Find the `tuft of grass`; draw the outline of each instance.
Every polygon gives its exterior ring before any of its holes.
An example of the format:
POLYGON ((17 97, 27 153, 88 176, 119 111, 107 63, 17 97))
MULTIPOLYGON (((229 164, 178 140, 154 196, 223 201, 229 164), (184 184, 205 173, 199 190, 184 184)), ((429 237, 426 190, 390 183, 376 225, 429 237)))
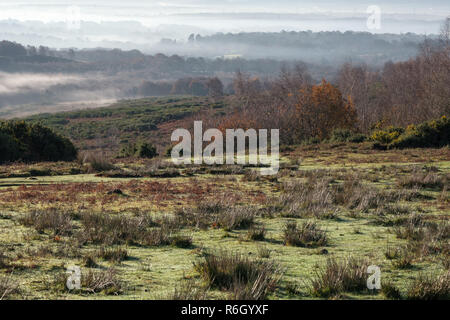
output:
POLYGON ((320 219, 334 219, 337 215, 337 208, 334 206, 335 198, 331 188, 329 186, 330 180, 326 178, 319 179, 313 176, 308 178, 308 183, 300 182, 288 183, 283 186, 283 191, 277 205, 284 208, 283 216, 296 218, 307 217, 314 217, 320 219))
POLYGON ((395 268, 400 269, 407 269, 412 267, 412 263, 414 259, 414 255, 409 246, 407 246, 397 249, 397 254, 395 258, 392 262, 392 264, 395 268))
POLYGON ((124 215, 120 216, 110 216, 106 214, 86 213, 81 216, 81 221, 83 228, 82 232, 78 234, 78 237, 81 242, 90 242, 96 244, 104 244, 108 245, 129 243, 131 244, 144 242, 148 234, 147 228, 149 225, 149 221, 146 216, 130 217, 124 215))
POLYGON ((118 247, 114 248, 111 248, 101 247, 97 253, 97 257, 99 257, 107 261, 116 262, 114 263, 119 263, 127 259, 129 255, 127 250, 123 248, 118 247))
POLYGON ((390 260, 396 259, 398 258, 400 254, 399 253, 399 249, 391 246, 388 246, 384 254, 387 259, 390 260))
POLYGON ((260 244, 257 248, 257 254, 259 258, 263 258, 267 259, 270 258, 271 252, 271 250, 265 246, 261 245, 260 244))
POLYGON ((228 231, 238 229, 246 229, 250 227, 254 224, 254 219, 256 214, 256 210, 254 208, 245 206, 237 206, 239 207, 234 207, 227 210, 220 215, 219 214, 217 225, 228 231))
POLYGON ((412 174, 404 177, 398 180, 397 183, 398 186, 404 188, 424 188, 437 189, 441 190, 448 183, 446 177, 432 172, 428 172, 424 173, 420 172, 413 172, 412 174))
POLYGON ((191 281, 183 281, 179 286, 175 288, 173 294, 168 298, 171 300, 206 300, 207 296, 208 288, 204 286, 197 286, 191 281))
POLYGON ((390 282, 387 282, 383 284, 381 288, 381 293, 388 299, 397 300, 401 300, 402 298, 401 292, 400 291, 394 284, 390 282))
POLYGON ((5 253, 1 248, 0 250, 0 269, 8 268, 9 266, 9 260, 10 260, 9 256, 5 254, 5 253))
POLYGON ((367 272, 368 262, 364 260, 350 257, 341 261, 331 258, 328 259, 325 266, 319 271, 317 271, 315 277, 311 280, 310 287, 311 294, 316 297, 328 298, 344 292, 360 292, 367 289, 367 272))
POLYGON ((95 260, 95 257, 91 254, 89 254, 84 257, 83 258, 83 266, 89 268, 94 268, 98 266, 95 260))
POLYGON ((18 293, 19 291, 17 283, 12 279, 12 274, 10 274, 6 276, 0 276, 0 300, 5 300, 9 298, 13 295, 18 293))
POLYGON ((284 243, 287 245, 305 247, 312 247, 323 246, 328 243, 328 239, 325 231, 320 229, 315 222, 311 221, 304 222, 299 229, 295 221, 288 221, 284 228, 284 243))
POLYGON ((117 271, 113 268, 108 268, 110 269, 98 271, 90 270, 86 273, 82 275, 82 290, 91 293, 97 293, 101 292, 108 295, 117 295, 122 293, 122 286, 121 282, 117 279, 117 271))
POLYGON ((30 227, 34 227, 39 233, 43 233, 47 230, 51 230, 54 236, 62 236, 71 235, 73 230, 72 219, 71 214, 67 212, 62 212, 56 209, 51 209, 34 211, 27 213, 24 217, 19 218, 19 222, 24 225, 30 227))
POLYGON ((171 244, 176 247, 181 248, 191 248, 193 245, 193 241, 192 236, 188 235, 175 235, 170 238, 170 240, 171 244))
POLYGON ((286 292, 290 295, 295 296, 293 295, 298 295, 300 293, 299 286, 297 283, 293 282, 288 282, 286 285, 286 292))
POLYGON ((413 300, 446 300, 450 299, 450 272, 446 272, 438 276, 432 275, 428 275, 420 274, 411 284, 408 289, 407 294, 407 298, 413 300))
POLYGON ((281 270, 272 262, 268 261, 250 260, 249 258, 237 253, 233 253, 222 250, 215 254, 206 252, 202 261, 194 263, 194 268, 207 283, 210 287, 231 291, 233 299, 246 300, 256 300, 265 299, 269 293, 274 290, 281 277, 281 270))
POLYGON ((109 161, 109 160, 103 152, 93 153, 95 152, 84 152, 79 155, 79 159, 78 159, 81 164, 89 166, 88 167, 88 171, 89 173, 96 172, 103 172, 113 170, 117 168, 109 161))
POLYGON ((266 228, 265 230, 264 226, 253 226, 248 230, 247 237, 249 240, 258 241, 263 241, 265 238, 266 232, 266 228))
POLYGON ((222 203, 213 202, 211 203, 201 204, 196 207, 198 208, 185 208, 177 210, 175 213, 176 218, 179 224, 204 229, 211 227, 216 228, 222 228, 227 231, 239 229, 246 229, 252 226, 255 218, 258 213, 257 209, 251 206, 246 206, 224 207, 222 203))

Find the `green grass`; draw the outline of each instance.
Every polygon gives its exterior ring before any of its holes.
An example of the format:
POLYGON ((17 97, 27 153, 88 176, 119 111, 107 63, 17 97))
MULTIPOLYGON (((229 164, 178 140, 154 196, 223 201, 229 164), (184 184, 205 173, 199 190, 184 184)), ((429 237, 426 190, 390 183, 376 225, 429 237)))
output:
MULTIPOLYGON (((181 176, 174 178, 105 178, 91 174, 61 175, 57 169, 53 176, 40 176, 32 180, 28 177, 0 178, 0 250, 4 250, 10 259, 10 267, 0 269, 0 274, 9 274, 14 267, 12 277, 19 285, 20 293, 14 293, 11 297, 38 299, 155 299, 169 298, 182 280, 202 283, 200 276, 193 268, 193 263, 201 259, 203 249, 214 249, 221 248, 237 252, 252 258, 258 258, 258 250, 262 244, 270 251, 270 257, 261 259, 273 260, 282 267, 284 274, 274 292, 269 295, 269 299, 312 299, 308 286, 309 281, 326 262, 329 257, 343 259, 349 256, 367 258, 371 264, 378 265, 382 271, 382 281, 392 282, 404 295, 410 284, 422 273, 428 273, 436 276, 444 271, 439 254, 430 254, 414 259, 410 269, 399 269, 384 255, 388 246, 399 247, 407 244, 409 240, 397 239, 391 227, 373 223, 376 219, 375 209, 355 215, 348 208, 340 207, 337 219, 313 219, 327 235, 328 242, 325 246, 308 248, 284 245, 283 230, 288 219, 276 212, 269 216, 256 217, 255 222, 266 229, 264 241, 253 241, 248 239, 248 229, 230 230, 215 228, 200 230, 193 228, 183 228, 180 233, 192 236, 193 247, 180 249, 172 245, 156 246, 139 246, 131 243, 124 247, 128 253, 128 258, 119 263, 96 259, 96 270, 114 267, 123 284, 123 293, 119 295, 72 293, 54 289, 51 280, 71 265, 82 265, 84 256, 97 252, 101 246, 87 243, 79 247, 80 257, 61 257, 55 250, 63 244, 75 243, 75 237, 65 235, 56 240, 51 232, 37 233, 33 228, 21 225, 18 220, 24 213, 37 209, 56 208, 80 212, 91 211, 114 215, 131 215, 145 213, 156 219, 184 207, 195 207, 200 199, 231 201, 231 205, 248 205, 263 207, 280 197, 283 183, 296 180, 307 181, 306 175, 317 176, 320 168, 327 175, 333 178, 332 184, 341 184, 347 175, 355 175, 363 183, 379 189, 396 190, 398 178, 411 174, 413 168, 420 169, 432 165, 438 169, 438 174, 443 176, 450 175, 449 162, 433 162, 417 165, 413 156, 409 161, 394 164, 378 163, 354 163, 350 166, 336 164, 331 168, 325 165, 292 166, 281 170, 276 180, 262 179, 247 182, 242 175, 216 175, 198 172, 193 176, 181 176), (43 247, 53 249, 53 253, 41 254, 31 254, 43 247), (124 195, 108 195, 107 191, 120 188, 124 195), (296 290, 289 289, 295 284, 296 290)), ((448 222, 449 202, 437 200, 443 191, 423 189, 420 193, 429 197, 400 202, 412 213, 421 212, 429 221, 448 222)), ((346 292, 339 297, 346 299, 384 299, 382 293, 346 292)), ((207 291, 207 298, 230 298, 230 292, 215 288, 207 291)), ((41 164, 4 167, 4 171, 13 170, 25 171, 42 165, 41 164)), ((146 164, 117 163, 121 166, 130 167, 146 164)), ((80 220, 74 219, 75 230, 81 227, 80 220)), ((296 159, 287 154, 285 162, 289 163, 296 159)), ((295 219, 300 226, 307 219, 295 219)), ((379 157, 382 153, 373 154, 373 158, 379 157)), ((67 167, 77 166, 68 162, 67 167)))

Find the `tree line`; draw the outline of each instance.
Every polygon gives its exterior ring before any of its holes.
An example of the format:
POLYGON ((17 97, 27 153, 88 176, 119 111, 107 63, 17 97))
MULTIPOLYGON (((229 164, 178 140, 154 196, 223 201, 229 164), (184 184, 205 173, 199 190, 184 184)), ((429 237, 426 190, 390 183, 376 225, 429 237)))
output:
MULTIPOLYGON (((450 19, 447 19, 443 26, 439 41, 424 41, 417 56, 405 62, 386 63, 381 70, 373 70, 365 64, 353 65, 349 63, 343 65, 334 79, 317 83, 312 78, 305 65, 299 65, 293 69, 282 69, 277 78, 270 80, 260 78, 238 71, 233 81, 234 93, 234 107, 224 118, 214 121, 223 128, 280 128, 281 143, 286 144, 300 143, 312 139, 329 139, 335 129, 345 129, 355 133, 368 134, 377 129, 415 125, 450 115, 450 19)), ((448 127, 447 120, 443 121, 444 132, 448 127)))

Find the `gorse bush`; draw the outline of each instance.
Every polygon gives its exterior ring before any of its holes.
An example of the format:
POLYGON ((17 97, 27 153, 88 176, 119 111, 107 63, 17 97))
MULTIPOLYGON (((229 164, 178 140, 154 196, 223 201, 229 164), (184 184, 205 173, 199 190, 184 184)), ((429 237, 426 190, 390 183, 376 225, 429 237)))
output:
POLYGON ((377 130, 373 132, 371 136, 370 135, 371 140, 384 144, 388 144, 392 142, 396 139, 400 137, 404 132, 404 128, 398 127, 393 127, 391 126, 383 130, 377 130))
POLYGON ((152 145, 148 143, 139 143, 137 146, 137 150, 136 155, 141 158, 153 158, 157 156, 158 154, 155 147, 152 145))
POLYGON ((39 124, 29 124, 23 121, 2 121, 0 124, 0 163, 4 162, 21 160, 24 161, 71 161, 76 158, 77 152, 73 144, 67 139, 57 134, 50 129, 39 124))
POLYGON ((432 147, 442 147, 450 144, 450 120, 444 116, 441 119, 429 121, 416 126, 409 126, 406 130, 404 134, 397 139, 393 141, 391 147, 396 148, 409 148, 432 147))
POLYGON ((417 125, 409 125, 406 129, 402 128, 388 127, 387 129, 374 131, 371 136, 371 140, 378 142, 390 148, 397 148, 401 149, 406 148, 437 148, 450 145, 450 121, 445 115, 439 119, 430 121, 417 125))
POLYGON ((360 143, 365 141, 366 140, 366 136, 364 134, 356 133, 354 131, 347 129, 336 129, 331 132, 331 134, 329 140, 331 142, 349 142, 360 143))
POLYGON ((152 145, 148 143, 144 142, 141 142, 137 143, 130 143, 122 147, 119 153, 119 157, 130 157, 149 158, 153 158, 157 156, 158 154, 156 148, 152 145))

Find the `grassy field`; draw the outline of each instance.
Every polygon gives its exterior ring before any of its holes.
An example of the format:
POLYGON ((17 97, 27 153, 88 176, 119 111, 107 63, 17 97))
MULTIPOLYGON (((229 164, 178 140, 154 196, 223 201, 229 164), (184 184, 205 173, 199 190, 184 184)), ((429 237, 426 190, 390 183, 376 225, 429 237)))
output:
POLYGON ((275 176, 259 176, 256 168, 241 166, 198 166, 176 167, 165 159, 143 160, 116 160, 108 170, 93 170, 88 163, 57 163, 13 164, 0 167, 0 297, 29 299, 228 299, 239 298, 262 299, 324 299, 449 298, 449 278, 450 148, 381 151, 372 150, 369 144, 347 144, 343 143, 297 147, 283 153, 280 172, 275 176), (367 265, 378 265, 381 269, 382 290, 370 291, 366 289, 367 265), (82 271, 82 289, 69 291, 65 285, 68 266, 80 266, 82 271), (237 265, 242 277, 235 277, 237 265))

